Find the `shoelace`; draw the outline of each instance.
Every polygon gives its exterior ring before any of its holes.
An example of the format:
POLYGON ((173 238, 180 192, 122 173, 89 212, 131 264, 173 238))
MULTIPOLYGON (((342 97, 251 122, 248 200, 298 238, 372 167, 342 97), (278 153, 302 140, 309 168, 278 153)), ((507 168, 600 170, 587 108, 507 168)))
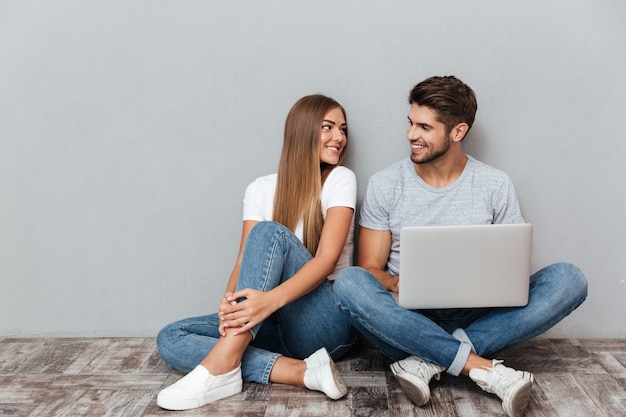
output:
POLYGON ((502 365, 502 369, 496 369, 497 364, 492 368, 485 368, 489 376, 487 382, 487 389, 490 391, 495 393, 502 398, 507 388, 517 380, 522 378, 517 371, 510 369, 506 368, 502 365))
POLYGON ((431 369, 431 366, 423 362, 419 362, 419 365, 416 367, 411 367, 411 369, 403 368, 405 367, 399 366, 405 371, 411 373, 417 376, 423 380, 428 381, 434 376, 437 380, 440 374, 435 368, 431 369))

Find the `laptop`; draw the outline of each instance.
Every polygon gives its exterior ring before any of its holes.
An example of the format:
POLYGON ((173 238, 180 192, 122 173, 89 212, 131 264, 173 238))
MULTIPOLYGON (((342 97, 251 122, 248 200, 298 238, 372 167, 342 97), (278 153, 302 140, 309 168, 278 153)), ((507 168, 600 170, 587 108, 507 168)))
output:
POLYGON ((454 226, 405 227, 401 229, 400 272, 399 290, 397 301, 400 306, 411 309, 500 307, 523 306, 528 303, 533 227, 529 222, 524 224, 498 224, 454 226))

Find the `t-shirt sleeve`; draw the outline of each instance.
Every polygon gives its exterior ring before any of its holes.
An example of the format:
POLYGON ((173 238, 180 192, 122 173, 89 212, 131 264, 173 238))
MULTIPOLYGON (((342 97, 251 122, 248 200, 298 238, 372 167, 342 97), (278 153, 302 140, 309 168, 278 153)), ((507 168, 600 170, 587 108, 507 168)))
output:
POLYGON ((391 195, 392 189, 388 187, 381 187, 380 175, 369 179, 364 196, 363 202, 360 215, 360 226, 370 229, 377 230, 391 230, 388 202, 391 200, 391 195))
POLYGON ((498 224, 502 223, 507 224, 524 223, 525 221, 521 213, 520 207, 512 181, 508 176, 505 176, 504 180, 496 196, 494 203, 494 223, 498 224))
POLYGON ((263 198, 260 180, 258 179, 248 185, 244 194, 243 207, 243 221, 248 220, 263 221, 264 220, 263 198))
POLYGON ((324 185, 321 198, 324 212, 329 208, 338 206, 356 209, 357 191, 357 183, 355 174, 349 169, 342 166, 337 166, 328 177, 324 185))

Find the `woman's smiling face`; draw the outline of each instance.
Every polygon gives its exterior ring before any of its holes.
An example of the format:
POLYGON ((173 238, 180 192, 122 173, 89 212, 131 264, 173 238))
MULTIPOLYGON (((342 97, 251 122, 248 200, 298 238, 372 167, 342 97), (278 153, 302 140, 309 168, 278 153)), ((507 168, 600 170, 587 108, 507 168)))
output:
POLYGON ((347 124, 341 108, 335 107, 328 112, 324 117, 321 128, 320 143, 320 162, 332 165, 338 164, 341 154, 347 143, 347 124))

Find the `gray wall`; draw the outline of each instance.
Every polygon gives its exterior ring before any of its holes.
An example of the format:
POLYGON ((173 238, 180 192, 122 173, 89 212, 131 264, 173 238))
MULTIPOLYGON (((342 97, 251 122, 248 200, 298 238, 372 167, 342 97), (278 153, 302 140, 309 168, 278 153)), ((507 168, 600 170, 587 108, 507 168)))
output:
POLYGON ((624 215, 626 211, 623 121, 626 114, 626 3, 617 0, 527 1, 522 2, 472 1, 230 1, 0 1, 0 336, 125 336, 154 335, 162 325, 176 319, 215 311, 237 251, 241 221, 241 200, 245 186, 255 177, 275 171, 281 144, 284 119, 291 105, 302 95, 320 92, 336 97, 347 108, 352 140, 346 165, 357 173, 361 193, 370 174, 409 154, 405 138, 408 90, 429 75, 456 74, 476 90, 479 100, 477 122, 466 142, 466 152, 509 173, 515 182, 526 219, 535 224, 534 268, 562 260, 579 264, 591 282, 588 301, 547 335, 558 337, 626 337, 626 243, 624 215))

